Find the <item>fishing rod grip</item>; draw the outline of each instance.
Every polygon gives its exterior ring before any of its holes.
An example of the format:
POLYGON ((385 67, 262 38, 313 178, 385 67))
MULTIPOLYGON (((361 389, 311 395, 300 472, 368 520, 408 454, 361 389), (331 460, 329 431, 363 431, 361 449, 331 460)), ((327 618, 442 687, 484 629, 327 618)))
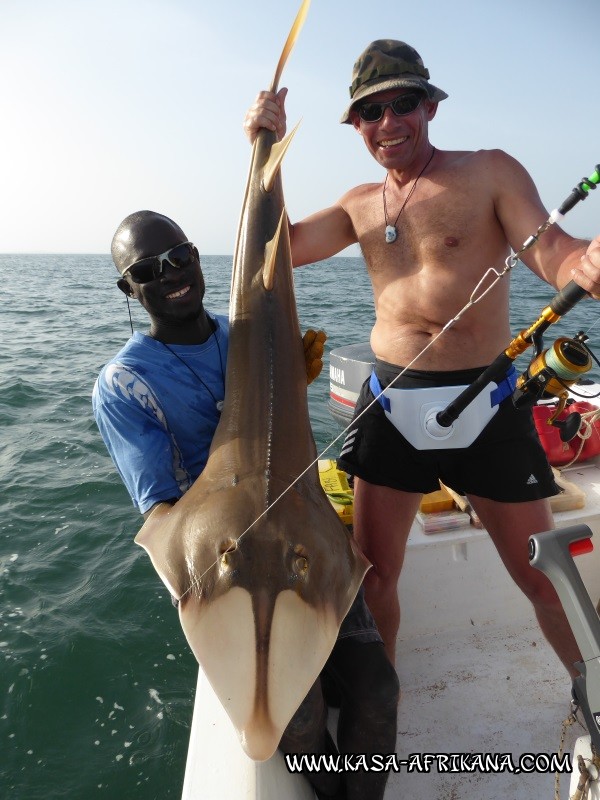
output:
POLYGON ((570 310, 581 300, 588 295, 588 292, 572 280, 555 295, 550 302, 549 306, 558 316, 562 316, 570 310))
POLYGON ((462 412, 472 401, 491 381, 499 382, 505 377, 508 370, 514 361, 503 352, 481 374, 475 381, 471 384, 442 411, 437 414, 436 420, 439 425, 446 428, 450 427, 462 412))

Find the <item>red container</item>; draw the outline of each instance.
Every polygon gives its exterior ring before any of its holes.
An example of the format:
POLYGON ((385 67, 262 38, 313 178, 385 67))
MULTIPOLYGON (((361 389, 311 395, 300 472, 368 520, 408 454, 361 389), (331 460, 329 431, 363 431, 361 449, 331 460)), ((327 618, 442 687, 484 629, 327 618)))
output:
MULTIPOLYGON (((560 438, 560 432, 558 428, 547 424, 547 421, 554 412, 556 406, 550 405, 538 405, 533 408, 534 421, 541 443, 552 466, 561 466, 571 461, 578 454, 581 444, 581 439, 578 435, 568 442, 563 442, 560 438)), ((584 441, 581 451, 577 457, 578 462, 592 458, 600 453, 600 419, 596 419, 591 424, 591 434, 584 441)), ((579 401, 573 403, 563 410, 557 420, 562 421, 571 413, 577 412, 582 415, 589 412, 598 410, 598 408, 588 401, 579 401)), ((584 425, 581 431, 583 433, 587 432, 588 426, 584 425)))
MULTIPOLYGON (((560 438, 560 432, 558 428, 548 424, 548 420, 555 411, 555 407, 548 405, 538 405, 533 408, 534 423, 543 448, 548 458, 549 463, 553 466, 560 466, 566 464, 575 457, 577 450, 573 448, 573 443, 577 449, 579 446, 579 440, 577 436, 569 442, 563 442, 560 438)), ((559 417, 560 419, 567 415, 563 412, 559 417)))
MULTIPOLYGON (((589 425, 584 425, 580 431, 585 437, 590 431, 590 435, 585 439, 581 453, 578 460, 583 461, 592 458, 600 453, 600 419, 596 419, 589 425)), ((580 401, 573 403, 568 410, 578 412, 582 415, 591 411, 598 411, 597 407, 588 401, 580 401)), ((577 452, 580 444, 580 440, 577 436, 573 441, 577 452)))

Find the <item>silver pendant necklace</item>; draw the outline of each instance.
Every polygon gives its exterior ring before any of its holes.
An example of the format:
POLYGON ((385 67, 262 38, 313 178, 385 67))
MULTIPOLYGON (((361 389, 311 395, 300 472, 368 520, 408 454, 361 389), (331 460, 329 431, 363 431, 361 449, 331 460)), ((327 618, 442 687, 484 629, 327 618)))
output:
POLYGON ((386 198, 386 189, 389 173, 386 176, 383 189, 383 196, 384 216, 386 225, 385 230, 385 239, 386 243, 393 243, 397 238, 397 223, 403 211, 414 191, 420 178, 431 162, 436 151, 434 146, 432 152, 427 162, 417 177, 406 197, 393 224, 389 224, 388 220, 386 198))

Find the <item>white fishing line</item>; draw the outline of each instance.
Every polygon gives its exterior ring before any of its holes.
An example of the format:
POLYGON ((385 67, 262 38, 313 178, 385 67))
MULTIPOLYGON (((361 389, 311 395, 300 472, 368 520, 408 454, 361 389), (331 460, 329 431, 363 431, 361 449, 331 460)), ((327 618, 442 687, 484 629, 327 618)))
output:
MULTIPOLYGON (((469 308, 480 302, 492 289, 512 268, 516 262, 513 257, 508 257, 504 270, 500 271, 492 267, 486 271, 475 287, 464 307, 442 327, 438 334, 413 358, 389 384, 386 388, 389 388, 429 350, 438 340, 445 333, 459 321, 469 308), (486 289, 482 290, 482 286, 491 274, 496 276, 486 289)), ((349 430, 380 398, 386 390, 382 390, 357 416, 353 418, 349 425, 323 449, 319 455, 309 464, 237 538, 236 547, 246 535, 318 462, 349 430)), ((182 595, 180 600, 193 589, 200 584, 203 578, 213 567, 217 566, 219 560, 217 558, 190 586, 182 595)))
POLYGON ((586 335, 588 335, 591 330, 600 322, 600 313, 597 317, 595 322, 589 327, 587 329, 585 332, 586 335))

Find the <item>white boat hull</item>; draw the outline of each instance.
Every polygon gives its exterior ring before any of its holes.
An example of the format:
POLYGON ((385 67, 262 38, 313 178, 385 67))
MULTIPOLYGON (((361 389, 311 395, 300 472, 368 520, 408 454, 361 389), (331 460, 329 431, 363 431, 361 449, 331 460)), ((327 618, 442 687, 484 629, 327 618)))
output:
POLYGON ((232 723, 201 669, 199 670, 182 800, 277 800, 314 800, 314 792, 302 776, 288 773, 281 753, 277 751, 273 757, 264 762, 253 762, 243 751, 232 723))

